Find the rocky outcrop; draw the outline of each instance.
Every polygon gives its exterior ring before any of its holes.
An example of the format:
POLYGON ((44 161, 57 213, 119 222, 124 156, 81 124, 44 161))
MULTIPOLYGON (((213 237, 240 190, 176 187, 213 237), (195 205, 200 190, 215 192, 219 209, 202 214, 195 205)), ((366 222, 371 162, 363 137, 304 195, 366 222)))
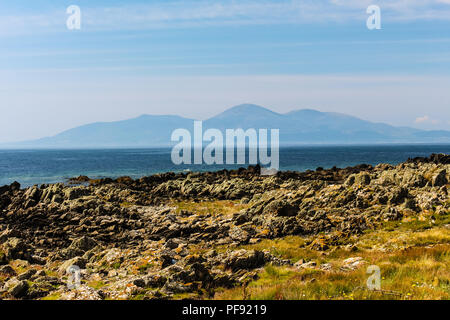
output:
MULTIPOLYGON (((241 249, 245 245, 257 243, 262 240, 294 235, 306 236, 313 239, 308 245, 312 250, 326 250, 346 237, 354 236, 385 221, 399 220, 425 211, 441 215, 449 214, 448 182, 450 169, 449 155, 433 155, 429 158, 417 158, 398 165, 358 166, 350 168, 296 172, 279 172, 276 176, 264 177, 259 175, 260 167, 231 171, 179 174, 172 173, 160 174, 135 180, 128 178, 92 180, 83 176, 70 181, 79 185, 53 184, 21 189, 17 182, 0 188, 0 298, 37 298, 50 295, 60 298, 124 299, 142 295, 148 298, 169 298, 179 294, 193 293, 204 296, 212 295, 217 288, 241 285, 257 276, 257 270, 268 263, 290 265, 292 261, 284 261, 263 251, 241 249), (67 271, 72 265, 80 268, 80 276, 85 282, 73 293, 65 285, 68 276, 67 271), (204 203, 213 203, 222 199, 233 203, 226 213, 200 210, 204 203), (178 202, 193 203, 188 210, 177 206, 178 202), (16 272, 12 266, 21 265, 22 272, 16 272)), ((360 261, 348 260, 347 270, 359 266, 360 261)), ((299 269, 312 267, 301 262, 299 269)))

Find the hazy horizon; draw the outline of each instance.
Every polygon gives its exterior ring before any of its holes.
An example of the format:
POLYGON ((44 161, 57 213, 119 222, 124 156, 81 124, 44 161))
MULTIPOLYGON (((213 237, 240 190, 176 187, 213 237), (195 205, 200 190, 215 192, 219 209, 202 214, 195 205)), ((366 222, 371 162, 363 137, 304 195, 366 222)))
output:
POLYGON ((368 30, 366 9, 373 1, 336 0, 226 1, 212 0, 188 1, 98 0, 61 1, 37 0, 32 2, 20 0, 0 5, 0 103, 2 114, 0 118, 0 143, 30 140, 54 135, 71 128, 94 122, 108 122, 134 118, 143 114, 168 114, 204 120, 233 106, 245 103, 260 105, 279 113, 307 109, 348 114, 369 121, 429 130, 449 130, 450 123, 450 0, 376 1, 381 8, 382 30, 368 30), (68 30, 66 8, 74 4, 81 8, 81 30, 68 30))

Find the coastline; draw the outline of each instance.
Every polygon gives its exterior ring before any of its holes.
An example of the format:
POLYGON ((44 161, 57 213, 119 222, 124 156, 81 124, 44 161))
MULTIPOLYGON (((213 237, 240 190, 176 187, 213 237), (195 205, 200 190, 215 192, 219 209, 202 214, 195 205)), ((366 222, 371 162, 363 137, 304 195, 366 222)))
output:
MULTIPOLYGON (((331 281, 336 274, 345 279, 358 279, 355 283, 347 283, 345 293, 374 299, 383 298, 383 293, 360 290, 365 274, 365 266, 378 263, 402 272, 403 265, 388 264, 390 257, 394 256, 414 264, 424 281, 430 281, 432 287, 417 287, 417 297, 449 298, 447 278, 450 262, 448 254, 450 235, 450 203, 448 193, 450 174, 450 155, 433 155, 426 158, 411 159, 396 166, 381 164, 376 166, 364 165, 342 169, 335 168, 301 172, 280 172, 274 177, 261 177, 257 167, 201 173, 164 173, 133 180, 128 177, 92 180, 85 177, 79 178, 87 185, 71 186, 59 184, 37 186, 21 189, 17 183, 0 188, 0 296, 7 299, 174 299, 186 298, 205 299, 241 298, 242 294, 258 299, 278 288, 285 298, 299 298, 289 288, 293 285, 309 299, 318 299, 325 293, 314 290, 340 285, 331 281), (67 289, 67 267, 78 266, 83 280, 75 290, 67 289), (412 251, 436 258, 430 262, 432 273, 425 265, 416 267, 416 258, 405 253, 412 251), (243 294, 242 286, 249 287, 243 294)), ((402 279, 396 284, 394 272, 385 290, 396 291, 414 278, 402 279)), ((341 291, 334 298, 346 298, 341 291)), ((398 298, 407 298, 402 291, 398 298)))
MULTIPOLYGON (((122 176, 129 176, 134 179, 161 173, 174 172, 197 172, 219 171, 223 169, 232 170, 237 169, 243 165, 174 165, 171 160, 170 149, 123 149, 119 150, 109 149, 107 150, 62 150, 4 151, 0 150, 0 185, 8 185, 15 181, 26 187, 36 185, 66 182, 68 178, 84 175, 93 179, 108 178, 116 179, 122 176)), ((374 166, 380 163, 386 163, 396 165, 405 161, 410 158, 438 153, 450 154, 450 145, 428 146, 420 145, 406 145, 402 146, 344 146, 310 147, 280 148, 280 171, 299 171, 314 170, 318 167, 328 168, 337 167, 344 168, 358 165, 364 163, 374 166)))

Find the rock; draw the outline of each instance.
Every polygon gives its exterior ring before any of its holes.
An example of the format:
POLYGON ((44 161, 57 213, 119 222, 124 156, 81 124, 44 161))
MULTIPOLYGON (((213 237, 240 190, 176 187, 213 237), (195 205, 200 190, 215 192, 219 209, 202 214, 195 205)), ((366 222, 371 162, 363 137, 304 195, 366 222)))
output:
POLYGON ((173 281, 173 282, 168 281, 164 286, 162 290, 164 291, 164 292, 177 294, 178 293, 186 293, 192 291, 192 287, 189 285, 184 284, 173 281))
POLYGON ((248 204, 250 201, 250 199, 246 197, 243 197, 240 202, 242 204, 248 204))
POLYGON ((354 244, 349 244, 343 247, 345 248, 342 248, 346 251, 351 252, 355 252, 359 250, 359 248, 354 244))
POLYGON ((31 255, 31 261, 33 264, 44 265, 46 264, 46 262, 45 258, 35 255, 31 255))
POLYGON ((249 221, 250 220, 250 216, 245 212, 241 212, 243 213, 237 213, 233 218, 234 222, 235 220, 235 225, 238 226, 243 224, 249 221))
POLYGON ((132 284, 136 286, 141 288, 145 288, 146 286, 146 282, 145 280, 141 278, 137 278, 132 281, 132 284))
POLYGON ((50 292, 54 290, 54 286, 50 283, 45 281, 40 281, 36 283, 32 283, 28 289, 27 294, 27 298, 30 299, 36 299, 41 298, 47 296, 50 292))
MULTIPOLYGON (((356 175, 350 175, 345 182, 344 185, 349 186, 349 187, 355 184, 356 179, 356 175)), ((322 171, 324 169, 322 168, 319 169, 323 169, 321 170, 319 171, 322 171)))
POLYGON ((304 259, 301 259, 299 260, 295 263, 294 264, 295 267, 299 267, 301 265, 305 263, 304 259))
MULTIPOLYGON (((305 237, 306 241, 299 243, 300 250, 321 250, 314 255, 327 257, 334 248, 348 250, 349 256, 356 254, 357 247, 346 243, 359 243, 358 237, 364 230, 377 228, 385 220, 399 220, 403 218, 430 220, 430 228, 448 215, 448 189, 444 183, 448 169, 448 156, 438 156, 392 166, 380 164, 375 167, 363 165, 341 169, 337 168, 300 172, 278 172, 276 176, 264 177, 254 168, 203 173, 165 173, 134 180, 129 178, 89 180, 90 186, 68 187, 64 184, 42 185, 20 190, 20 185, 0 187, 0 266, 0 281, 12 280, 7 289, 26 280, 30 286, 20 298, 37 299, 48 294, 63 299, 99 299, 146 298, 171 299, 175 293, 188 293, 193 299, 213 297, 217 288, 241 286, 255 278, 266 264, 291 268, 292 262, 272 255, 267 251, 240 249, 243 244, 258 248, 275 241, 275 249, 292 235, 305 237), (69 291, 66 285, 66 269, 72 265, 77 265, 84 280, 100 290, 84 287, 69 291), (189 210, 179 210, 174 203, 189 203, 189 210), (11 265, 17 270, 29 270, 17 276, 11 265), (47 276, 56 271, 61 273, 56 277, 47 276)), ((336 268, 333 264, 299 260, 294 267, 301 269, 312 269, 331 272, 336 268)), ((360 267, 365 262, 356 257, 342 262, 342 270, 349 271, 360 267)), ((3 291, 1 297, 12 298, 7 292, 3 291)))
POLYGON ((170 254, 167 253, 160 255, 161 264, 161 268, 163 269, 172 265, 176 262, 174 258, 174 254, 170 254))
POLYGON ((17 279, 20 280, 29 280, 36 272, 36 270, 34 269, 30 269, 26 271, 17 276, 17 279))
POLYGON ((101 294, 96 290, 85 285, 81 285, 79 288, 67 292, 63 292, 61 295, 60 299, 63 300, 101 300, 103 299, 101 294))
POLYGON ((83 255, 85 252, 94 248, 97 246, 97 242, 93 239, 89 237, 85 236, 82 237, 75 240, 74 240, 68 248, 62 251, 62 254, 64 257, 69 259, 74 257, 83 255))
POLYGON ((298 211, 298 207, 295 206, 289 203, 285 200, 275 200, 271 202, 270 202, 268 206, 264 209, 263 214, 272 214, 276 216, 287 217, 293 216, 297 215, 298 211))
POLYGON ((415 210, 417 209, 416 202, 413 198, 410 198, 406 200, 404 205, 405 209, 415 210))
POLYGON ((343 265, 341 269, 348 271, 354 270, 358 268, 366 263, 366 261, 364 261, 362 257, 354 257, 346 259, 343 261, 343 265))
POLYGON ((170 239, 165 243, 165 247, 168 249, 172 250, 178 248, 179 246, 182 242, 179 240, 172 238, 170 239))
MULTIPOLYGON (((34 186, 30 188, 25 191, 24 196, 26 200, 31 201, 35 203, 38 201, 39 201, 41 193, 37 186, 34 186)), ((25 207, 30 207, 28 206, 27 206, 25 207)))
POLYGON ((13 191, 19 191, 21 186, 19 182, 15 181, 10 185, 10 190, 13 191))
POLYGON ((27 282, 23 280, 21 281, 15 278, 13 278, 6 282, 4 286, 4 290, 6 291, 12 296, 16 298, 21 298, 25 296, 26 296, 29 286, 27 282))
POLYGON ((0 234, 0 244, 5 242, 10 238, 19 238, 21 234, 20 233, 20 232, 14 229, 7 229, 1 233, 0 234))
POLYGON ((365 172, 361 172, 355 176, 355 183, 358 185, 365 186, 370 185, 371 181, 371 179, 369 174, 365 172))
POLYGON ((6 265, 8 262, 8 258, 4 252, 0 251, 0 266, 2 265, 6 265))
POLYGON ((54 194, 51 200, 51 202, 55 203, 59 203, 59 204, 63 202, 64 201, 63 197, 59 194, 54 194))
POLYGON ((16 275, 16 273, 14 269, 9 265, 5 265, 0 267, 0 275, 3 275, 11 277, 16 275))
POLYGON ((249 238, 251 239, 247 242, 250 244, 256 244, 262 241, 262 239, 260 238, 249 238))
POLYGON ((167 278, 159 274, 152 274, 150 275, 144 276, 143 279, 145 282, 145 287, 148 288, 158 288, 164 286, 167 280, 167 278))
POLYGON ((388 221, 396 221, 402 219, 403 215, 400 211, 395 208, 391 207, 392 208, 388 208, 387 211, 382 214, 382 216, 383 220, 388 221))
POLYGON ((208 269, 205 265, 206 264, 199 263, 195 263, 191 265, 190 265, 188 269, 188 272, 190 272, 190 278, 195 280, 196 281, 201 281, 205 283, 206 283, 210 282, 212 278, 208 269))
POLYGON ((8 239, 3 245, 6 257, 9 259, 28 259, 30 258, 29 251, 29 247, 25 242, 24 240, 18 238, 12 237, 14 238, 8 238, 8 239))
POLYGON ((263 266, 266 262, 264 252, 252 250, 250 251, 243 249, 241 250, 235 251, 229 254, 226 258, 224 262, 225 266, 235 271, 243 269, 252 269, 257 268, 263 266))
POLYGON ((407 198, 409 193, 407 188, 403 187, 399 188, 394 188, 390 194, 389 201, 390 204, 400 204, 407 198))
POLYGON ((448 180, 446 176, 446 170, 444 169, 442 170, 440 170, 437 174, 433 176, 432 181, 432 185, 435 187, 440 187, 445 186, 448 182, 448 180))
POLYGON ((89 194, 89 191, 84 187, 71 187, 73 188, 69 188, 64 191, 64 197, 69 200, 72 200, 80 198, 80 197, 85 196, 89 194))
POLYGON ((312 261, 304 263, 300 264, 297 264, 297 262, 294 266, 298 268, 299 269, 312 269, 316 268, 317 264, 315 261, 312 261))
POLYGON ((59 273, 61 274, 65 274, 66 273, 68 268, 72 266, 75 266, 81 269, 84 269, 86 266, 86 261, 81 257, 75 257, 75 258, 68 260, 63 263, 59 269, 59 273))
POLYGON ((246 243, 249 241, 250 237, 249 233, 242 229, 238 227, 232 227, 229 232, 229 236, 235 241, 237 241, 241 243, 246 243))
POLYGON ((320 265, 320 269, 324 271, 331 271, 332 269, 332 265, 329 263, 325 263, 320 265))
POLYGON ((213 281, 216 287, 231 288, 236 284, 236 281, 233 277, 226 273, 221 273, 217 274, 214 274, 214 279, 213 281))
POLYGON ((46 276, 46 272, 44 270, 40 270, 38 271, 37 271, 35 275, 33 276, 37 278, 41 277, 45 277, 46 276))

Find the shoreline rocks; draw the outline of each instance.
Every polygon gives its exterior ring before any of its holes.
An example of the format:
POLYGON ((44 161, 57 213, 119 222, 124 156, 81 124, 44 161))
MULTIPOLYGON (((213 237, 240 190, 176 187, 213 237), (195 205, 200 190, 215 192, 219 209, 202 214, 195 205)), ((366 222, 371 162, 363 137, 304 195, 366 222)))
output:
MULTIPOLYGON (((258 167, 229 171, 198 173, 165 173, 135 180, 128 178, 91 180, 82 176, 73 180, 84 184, 73 186, 58 184, 37 186, 21 189, 18 183, 0 187, 0 298, 33 299, 49 295, 62 299, 97 298, 123 299, 139 296, 154 299, 172 298, 181 294, 193 294, 204 297, 212 297, 217 288, 241 285, 256 277, 259 269, 268 263, 293 266, 291 261, 282 260, 264 251, 242 249, 246 246, 266 240, 293 235, 309 237, 313 239, 308 245, 312 250, 325 251, 347 237, 355 236, 386 221, 396 221, 425 212, 432 214, 448 214, 450 210, 448 187, 450 168, 450 155, 433 155, 428 158, 415 158, 398 165, 361 165, 350 168, 296 172, 279 172, 276 176, 260 177, 258 167), (79 267, 83 281, 78 293, 66 289, 68 275, 65 270, 72 265, 79 267), (21 272, 16 272, 10 265, 22 264, 21 272)), ((348 261, 349 269, 359 266, 360 261, 348 261)), ((311 268, 307 263, 298 263, 298 268, 311 268)))

